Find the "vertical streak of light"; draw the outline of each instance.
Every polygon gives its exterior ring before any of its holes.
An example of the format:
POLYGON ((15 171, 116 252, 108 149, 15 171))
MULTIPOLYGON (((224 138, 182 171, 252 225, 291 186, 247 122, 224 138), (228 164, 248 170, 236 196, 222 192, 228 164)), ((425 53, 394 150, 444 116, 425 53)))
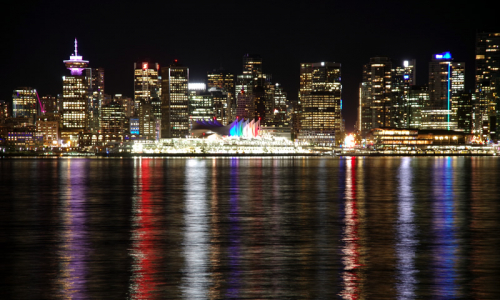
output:
POLYGON ((343 289, 340 293, 340 296, 344 299, 359 299, 359 278, 357 270, 360 266, 360 260, 358 240, 359 223, 356 199, 356 170, 355 172, 356 161, 356 157, 350 157, 346 165, 345 210, 343 240, 345 244, 342 250, 343 258, 344 270, 341 275, 343 282, 343 289))
POLYGON ((84 190, 85 171, 81 165, 86 161, 68 159, 66 162, 68 167, 65 178, 67 179, 65 184, 67 189, 66 197, 62 199, 63 205, 63 222, 65 230, 63 234, 63 249, 61 257, 62 265, 62 293, 64 298, 77 299, 83 299, 88 298, 86 282, 88 245, 86 227, 86 208, 84 190))
POLYGON ((211 226, 210 233, 211 237, 210 246, 210 262, 212 270, 211 271, 211 285, 209 291, 209 299, 221 299, 222 297, 221 291, 223 274, 220 269, 221 265, 221 243, 220 238, 221 234, 220 225, 220 214, 219 209, 220 209, 218 192, 219 192, 220 187, 218 182, 217 165, 218 158, 214 158, 212 161, 211 188, 211 203, 210 208, 211 218, 210 222, 211 226))
POLYGON ((241 229, 240 226, 239 195, 238 174, 239 170, 238 166, 239 162, 239 158, 231 158, 230 175, 230 189, 229 210, 230 208, 229 217, 229 247, 228 251, 229 259, 229 265, 228 288, 226 296, 227 299, 238 299, 241 291, 241 238, 240 234, 241 229))
POLYGON ((438 297, 444 297, 448 299, 457 297, 458 287, 456 282, 457 276, 455 269, 456 254, 457 248, 454 208, 453 181, 453 167, 451 164, 452 160, 451 156, 447 158, 436 160, 437 164, 441 163, 443 164, 434 166, 434 194, 433 221, 435 237, 434 262, 434 278, 436 286, 436 292, 438 297))
POLYGON ((415 266, 416 239, 415 238, 416 231, 413 211, 414 205, 414 199, 412 191, 412 177, 411 158, 406 157, 402 159, 399 172, 398 207, 397 238, 396 250, 397 256, 397 267, 399 276, 396 286, 398 299, 415 299, 416 282, 415 275, 416 271, 415 266))
POLYGON ((185 203, 185 225, 184 234, 183 251, 185 258, 185 266, 182 287, 182 291, 185 299, 207 299, 208 295, 208 284, 209 280, 208 267, 209 251, 208 246, 209 242, 208 209, 206 188, 206 160, 190 159, 186 162, 186 180, 185 184, 187 187, 185 203))
POLYGON ((133 241, 132 252, 133 260, 132 277, 132 281, 130 294, 132 299, 145 299, 152 298, 158 291, 159 284, 155 275, 158 271, 157 269, 158 259, 156 235, 157 226, 155 216, 155 206, 152 200, 151 185, 152 175, 152 171, 150 167, 152 160, 141 158, 134 163, 138 162, 134 169, 134 175, 139 174, 134 178, 135 200, 133 206, 134 213, 133 220, 133 230, 132 237, 133 241))

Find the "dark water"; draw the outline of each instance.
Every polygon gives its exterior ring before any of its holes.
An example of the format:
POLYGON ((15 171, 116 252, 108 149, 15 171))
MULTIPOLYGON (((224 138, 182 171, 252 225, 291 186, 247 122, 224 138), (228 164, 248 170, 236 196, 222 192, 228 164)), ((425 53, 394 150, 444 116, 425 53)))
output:
POLYGON ((495 157, 395 157, 391 158, 312 158, 100 159, 0 159, 0 264, 1 276, 0 299, 156 299, 500 299, 500 159, 495 157))

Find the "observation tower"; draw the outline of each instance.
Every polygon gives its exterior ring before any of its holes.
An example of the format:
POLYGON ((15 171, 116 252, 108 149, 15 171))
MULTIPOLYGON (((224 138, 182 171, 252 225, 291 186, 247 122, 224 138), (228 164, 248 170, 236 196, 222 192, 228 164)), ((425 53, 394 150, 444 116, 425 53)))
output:
POLYGON ((75 50, 73 55, 71 55, 69 60, 65 60, 63 61, 68 69, 71 71, 71 75, 76 76, 81 76, 83 75, 83 71, 88 65, 89 61, 83 60, 82 56, 79 56, 77 50, 77 40, 75 37, 74 47, 75 45, 75 50))

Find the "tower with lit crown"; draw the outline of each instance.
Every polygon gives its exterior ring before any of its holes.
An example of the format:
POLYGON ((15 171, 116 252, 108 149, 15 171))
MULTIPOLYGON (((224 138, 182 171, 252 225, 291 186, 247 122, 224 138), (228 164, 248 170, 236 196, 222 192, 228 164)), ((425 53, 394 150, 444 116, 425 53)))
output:
POLYGON ((90 81, 84 72, 88 65, 89 61, 83 60, 82 56, 78 56, 77 47, 78 45, 75 37, 74 47, 75 46, 74 54, 70 56, 70 59, 63 61, 70 72, 70 76, 63 76, 63 88, 62 111, 62 116, 61 114, 63 128, 61 134, 61 138, 66 142, 71 141, 71 145, 75 145, 77 143, 79 133, 83 132, 87 129, 88 123, 88 109, 90 81))

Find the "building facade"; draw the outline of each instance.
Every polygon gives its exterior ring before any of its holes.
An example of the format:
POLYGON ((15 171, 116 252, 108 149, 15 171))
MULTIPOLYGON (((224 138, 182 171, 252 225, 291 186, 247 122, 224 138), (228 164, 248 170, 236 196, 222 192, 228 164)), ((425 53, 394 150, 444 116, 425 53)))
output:
POLYGON ((310 143, 327 146, 331 146, 335 145, 335 137, 339 135, 342 129, 341 98, 342 85, 341 84, 341 64, 332 62, 321 62, 317 63, 302 63, 300 70, 300 86, 299 97, 302 111, 300 116, 301 128, 296 139, 300 142, 310 143))

